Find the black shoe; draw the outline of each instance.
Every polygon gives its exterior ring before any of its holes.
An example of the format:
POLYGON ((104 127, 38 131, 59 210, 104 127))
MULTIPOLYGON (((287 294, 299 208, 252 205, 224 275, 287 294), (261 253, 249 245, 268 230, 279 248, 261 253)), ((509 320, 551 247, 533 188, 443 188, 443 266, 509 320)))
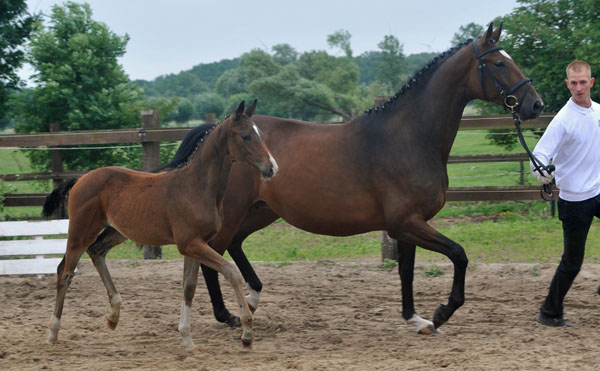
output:
POLYGON ((600 296, 600 287, 599 285, 597 291, 600 296))
POLYGON ((573 327, 575 326, 565 321, 564 318, 560 317, 556 318, 549 317, 545 315, 541 312, 538 317, 538 322, 546 326, 553 327, 573 327))

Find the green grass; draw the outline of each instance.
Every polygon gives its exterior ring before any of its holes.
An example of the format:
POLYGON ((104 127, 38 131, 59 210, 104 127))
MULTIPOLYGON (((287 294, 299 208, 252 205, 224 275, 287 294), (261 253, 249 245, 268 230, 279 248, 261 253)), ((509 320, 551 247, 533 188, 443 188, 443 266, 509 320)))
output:
MULTIPOLYGON (((471 262, 558 262, 562 251, 562 227, 557 218, 551 218, 549 204, 542 201, 506 202, 449 202, 431 222, 436 229, 464 247, 471 262)), ((280 221, 251 235, 244 243, 244 250, 251 261, 275 262, 275 266, 284 266, 298 260, 316 260, 325 262, 329 259, 364 257, 379 257, 381 253, 381 232, 374 232, 348 237, 334 237, 309 234, 280 221)), ((449 164, 450 186, 516 185, 519 181, 519 163, 483 163, 479 164, 449 164)), ((489 145, 484 137, 487 131, 459 131, 451 155, 462 155, 482 153, 507 153, 503 149, 489 145)), ((25 173, 32 172, 28 159, 22 152, 12 150, 0 149, 0 173, 25 173)), ((48 192, 51 188, 49 181, 41 182, 12 182, 3 184, 6 193, 48 192)), ((600 262, 600 226, 595 222, 590 231, 585 261, 600 262)), ((143 252, 133 243, 127 242, 114 248, 109 254, 109 259, 143 259, 143 252)), ((41 207, 8 207, 1 212, 0 219, 22 219, 40 216, 41 207)), ((445 256, 417 248, 417 260, 435 263, 449 261, 445 256)), ((163 259, 182 259, 175 246, 163 246, 163 259)), ((538 184, 525 166, 525 184, 538 184)), ((526 140, 532 149, 536 139, 529 133, 526 140)), ((511 152, 522 152, 522 148, 518 147, 511 152)), ((433 271, 425 274, 435 275, 441 273, 433 271)), ((389 262, 387 268, 394 268, 389 262)))

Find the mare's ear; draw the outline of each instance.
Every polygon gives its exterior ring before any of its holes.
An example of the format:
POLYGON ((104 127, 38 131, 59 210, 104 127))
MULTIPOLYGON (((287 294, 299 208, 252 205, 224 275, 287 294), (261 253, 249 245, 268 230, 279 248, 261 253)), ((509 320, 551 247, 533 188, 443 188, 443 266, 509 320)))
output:
POLYGON ((238 120, 239 120, 241 116, 244 112, 245 106, 245 102, 246 101, 242 100, 235 112, 235 119, 238 120))
POLYGON ((246 107, 245 114, 249 117, 251 117, 254 113, 257 103, 257 99, 255 99, 251 105, 247 109, 246 107))
POLYGON ((495 30, 493 28, 493 22, 491 22, 485 35, 485 43, 497 44, 500 38, 502 30, 503 25, 502 21, 499 27, 495 30))
POLYGON ((498 43, 500 39, 501 34, 502 32, 503 22, 501 22, 498 28, 494 31, 492 35, 492 39, 495 40, 495 43, 498 43))

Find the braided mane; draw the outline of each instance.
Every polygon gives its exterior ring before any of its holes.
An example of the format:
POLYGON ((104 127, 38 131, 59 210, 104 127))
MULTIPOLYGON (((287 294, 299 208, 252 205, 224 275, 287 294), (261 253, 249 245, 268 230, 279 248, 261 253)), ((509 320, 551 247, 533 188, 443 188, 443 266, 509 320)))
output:
POLYGON ((387 101, 381 105, 373 108, 367 109, 364 113, 368 114, 382 112, 418 84, 421 84, 424 79, 432 76, 432 72, 437 70, 442 63, 466 45, 472 43, 472 38, 451 48, 435 57, 420 69, 413 74, 404 85, 400 88, 398 92, 387 101))

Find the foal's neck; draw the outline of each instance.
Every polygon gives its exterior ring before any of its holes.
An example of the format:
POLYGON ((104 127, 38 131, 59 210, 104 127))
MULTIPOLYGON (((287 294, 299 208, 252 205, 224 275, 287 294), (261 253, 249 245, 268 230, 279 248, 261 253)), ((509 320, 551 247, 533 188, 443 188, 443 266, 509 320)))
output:
POLYGON ((228 148, 228 122, 224 122, 219 125, 205 138, 204 142, 188 165, 184 168, 181 174, 194 190, 200 194, 197 196, 205 199, 215 200, 217 207, 221 204, 229 177, 232 163, 228 148))

